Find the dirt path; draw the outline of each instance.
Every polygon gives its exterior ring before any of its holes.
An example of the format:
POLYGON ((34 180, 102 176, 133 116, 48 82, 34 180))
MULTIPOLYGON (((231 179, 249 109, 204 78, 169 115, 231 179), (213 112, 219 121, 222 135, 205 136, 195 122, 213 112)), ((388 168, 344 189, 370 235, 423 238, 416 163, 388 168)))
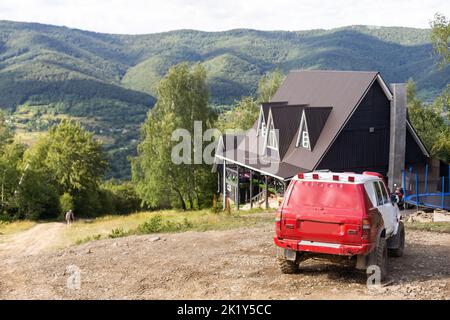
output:
MULTIPOLYGON (((390 258, 390 284, 378 291, 369 291, 366 286, 366 276, 350 268, 325 262, 310 260, 302 264, 301 273, 293 275, 281 274, 274 259, 273 228, 271 223, 261 227, 222 231, 194 232, 130 237, 98 241, 55 251, 40 253, 31 256, 23 255, 5 259, 0 256, 0 299, 176 299, 244 299, 450 299, 450 235, 416 231, 407 231, 407 245, 404 258, 390 258), (81 272, 81 288, 77 290, 68 289, 67 280, 70 275, 67 267, 75 265, 81 272)), ((19 239, 28 239, 24 243, 31 243, 35 249, 18 252, 28 253, 45 248, 44 244, 32 244, 36 230, 30 229, 28 236, 21 235, 19 239)), ((55 235, 61 225, 45 226, 55 235)))
POLYGON ((39 254, 40 253, 50 250, 60 237, 66 226, 62 223, 58 223, 43 223, 35 226, 28 230, 6 237, 0 244, 0 257, 14 257, 39 254))

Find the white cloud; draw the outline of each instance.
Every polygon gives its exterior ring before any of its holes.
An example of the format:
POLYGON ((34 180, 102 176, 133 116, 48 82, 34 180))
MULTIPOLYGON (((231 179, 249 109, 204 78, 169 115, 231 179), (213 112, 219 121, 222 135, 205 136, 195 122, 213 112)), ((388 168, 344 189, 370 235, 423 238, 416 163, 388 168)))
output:
POLYGON ((0 19, 9 20, 47 23, 101 32, 139 34, 180 29, 194 29, 216 31, 238 28, 250 28, 266 30, 301 30, 317 28, 330 28, 358 24, 392 26, 404 26, 426 28, 435 13, 440 12, 448 16, 450 12, 450 0, 376 0, 239 0, 225 0, 219 1, 203 0, 70 0, 0 0, 0 19))

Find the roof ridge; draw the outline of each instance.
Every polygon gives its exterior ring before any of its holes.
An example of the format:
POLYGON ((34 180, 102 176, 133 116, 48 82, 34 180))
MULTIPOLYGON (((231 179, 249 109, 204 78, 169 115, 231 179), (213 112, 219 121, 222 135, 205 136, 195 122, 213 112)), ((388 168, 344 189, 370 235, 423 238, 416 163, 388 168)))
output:
POLYGON ((297 70, 290 70, 289 73, 309 72, 319 72, 338 73, 373 73, 377 74, 380 72, 376 71, 372 70, 373 71, 367 70, 330 70, 308 69, 302 70, 304 69, 299 69, 297 70))

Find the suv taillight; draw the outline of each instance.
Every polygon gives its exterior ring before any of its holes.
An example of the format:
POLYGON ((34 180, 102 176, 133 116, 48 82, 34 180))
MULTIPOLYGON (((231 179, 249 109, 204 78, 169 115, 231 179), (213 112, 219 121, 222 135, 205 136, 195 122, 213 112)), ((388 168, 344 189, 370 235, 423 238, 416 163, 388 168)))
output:
POLYGON ((281 221, 281 210, 277 210, 275 216, 275 221, 277 222, 281 221))
POLYGON ((366 218, 365 217, 362 221, 362 234, 361 238, 364 240, 370 240, 371 228, 371 223, 370 219, 366 218))
POLYGON ((365 230, 369 229, 370 231, 371 227, 371 223, 370 219, 366 218, 364 218, 362 222, 362 229, 365 230))
POLYGON ((278 209, 280 210, 277 210, 275 216, 276 228, 279 230, 281 230, 281 225, 282 213, 282 209, 278 209))

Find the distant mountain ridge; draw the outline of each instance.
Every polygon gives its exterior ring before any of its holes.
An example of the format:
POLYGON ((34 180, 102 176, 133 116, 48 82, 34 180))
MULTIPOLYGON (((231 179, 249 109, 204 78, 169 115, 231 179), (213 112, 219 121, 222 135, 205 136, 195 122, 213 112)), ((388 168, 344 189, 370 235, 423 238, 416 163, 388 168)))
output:
POLYGON ((230 104, 244 96, 255 92, 259 78, 266 72, 277 68, 285 72, 297 69, 376 70, 389 82, 403 82, 411 78, 415 80, 421 97, 428 98, 437 95, 450 80, 450 71, 438 69, 429 38, 430 30, 409 28, 353 26, 327 30, 316 30, 292 32, 284 31, 264 31, 241 29, 219 32, 206 32, 191 30, 183 30, 143 35, 119 35, 98 33, 42 24, 0 21, 0 107, 14 114, 28 130, 41 130, 53 121, 51 116, 69 115, 78 118, 98 134, 109 137, 110 151, 113 158, 122 157, 120 168, 113 168, 119 177, 129 174, 124 156, 131 154, 138 136, 138 127, 155 101, 156 85, 172 65, 184 61, 203 64, 208 72, 212 104, 230 104), (117 132, 125 132, 126 137, 117 137, 117 132))

